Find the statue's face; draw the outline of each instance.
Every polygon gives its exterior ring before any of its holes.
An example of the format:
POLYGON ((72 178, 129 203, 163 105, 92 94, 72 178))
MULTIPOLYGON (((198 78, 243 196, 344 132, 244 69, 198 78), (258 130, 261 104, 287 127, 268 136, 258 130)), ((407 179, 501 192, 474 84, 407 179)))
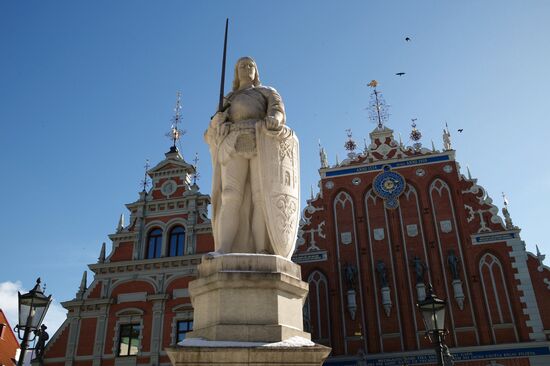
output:
POLYGON ((252 82, 255 78, 256 76, 256 68, 254 64, 251 60, 245 59, 239 63, 238 68, 238 76, 240 84, 248 84, 252 82))

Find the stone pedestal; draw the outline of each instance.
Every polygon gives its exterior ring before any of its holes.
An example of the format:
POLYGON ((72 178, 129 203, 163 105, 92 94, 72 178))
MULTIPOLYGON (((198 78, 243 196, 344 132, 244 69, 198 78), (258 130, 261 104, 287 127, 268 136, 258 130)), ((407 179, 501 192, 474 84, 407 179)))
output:
POLYGON ((300 266, 279 256, 264 255, 230 254, 208 259, 204 259, 198 268, 199 278, 189 283, 189 290, 194 310, 194 329, 186 336, 190 338, 201 338, 213 341, 263 342, 267 343, 278 342, 296 336, 310 339, 310 334, 303 331, 303 316, 302 309, 309 285, 301 280, 300 266))
POLYGON ((194 330, 186 334, 186 339, 181 345, 166 349, 173 365, 183 366, 188 365, 283 365, 320 366, 330 353, 330 348, 309 342, 310 334, 303 331, 303 305, 308 292, 308 284, 302 281, 300 266, 280 256, 253 254, 229 254, 208 259, 204 258, 198 268, 198 278, 189 284, 189 290, 194 310, 194 330), (302 344, 289 343, 285 340, 294 337, 303 340, 302 344), (199 344, 187 341, 202 339, 199 344))

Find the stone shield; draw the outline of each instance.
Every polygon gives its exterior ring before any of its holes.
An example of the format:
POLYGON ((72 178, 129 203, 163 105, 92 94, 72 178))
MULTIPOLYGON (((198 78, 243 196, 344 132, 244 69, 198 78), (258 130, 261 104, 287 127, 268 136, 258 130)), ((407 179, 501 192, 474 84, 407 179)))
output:
POLYGON ((279 131, 267 130, 262 123, 258 123, 256 131, 257 141, 257 149, 260 173, 260 184, 267 229, 274 254, 290 258, 293 252, 298 230, 300 189, 299 168, 299 142, 293 131, 285 126, 279 131))

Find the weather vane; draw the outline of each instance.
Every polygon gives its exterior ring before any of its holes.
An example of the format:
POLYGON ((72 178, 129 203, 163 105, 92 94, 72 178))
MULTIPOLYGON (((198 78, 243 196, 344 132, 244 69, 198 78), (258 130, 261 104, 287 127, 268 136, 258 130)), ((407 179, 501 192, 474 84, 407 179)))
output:
POLYGON ((195 153, 195 158, 193 159, 195 171, 193 175, 193 185, 196 185, 197 181, 200 177, 200 175, 198 171, 198 162, 199 160, 198 153, 195 153))
POLYGON ((376 88, 378 84, 377 80, 373 80, 366 85, 373 88, 373 92, 371 96, 368 109, 370 113, 369 112, 369 117, 373 122, 377 123, 378 128, 382 129, 389 116, 388 111, 388 106, 385 101, 381 93, 376 88))
POLYGON ((148 184, 149 184, 148 174, 147 173, 150 167, 149 163, 149 159, 146 159, 146 162, 144 167, 145 169, 144 173, 144 177, 141 183, 142 183, 143 188, 143 192, 146 192, 148 184))
POLYGON ((179 139, 184 135, 186 131, 179 129, 179 125, 181 122, 181 116, 180 112, 182 108, 181 103, 181 92, 177 92, 176 104, 174 110, 174 115, 172 118, 172 124, 170 132, 165 135, 172 140, 173 144, 172 148, 176 148, 176 144, 179 139))

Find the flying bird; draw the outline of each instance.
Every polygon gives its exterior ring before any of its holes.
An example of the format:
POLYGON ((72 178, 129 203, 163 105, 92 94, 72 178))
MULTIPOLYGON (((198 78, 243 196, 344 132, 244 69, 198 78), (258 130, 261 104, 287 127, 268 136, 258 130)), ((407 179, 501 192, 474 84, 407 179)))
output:
POLYGON ((411 41, 411 38, 407 36, 406 38, 405 36, 405 41, 407 42, 411 41))
POLYGON ((458 132, 461 133, 463 132, 463 129, 458 129, 458 132))
POLYGON ((394 75, 401 76, 405 75, 405 72, 399 72, 394 75))

